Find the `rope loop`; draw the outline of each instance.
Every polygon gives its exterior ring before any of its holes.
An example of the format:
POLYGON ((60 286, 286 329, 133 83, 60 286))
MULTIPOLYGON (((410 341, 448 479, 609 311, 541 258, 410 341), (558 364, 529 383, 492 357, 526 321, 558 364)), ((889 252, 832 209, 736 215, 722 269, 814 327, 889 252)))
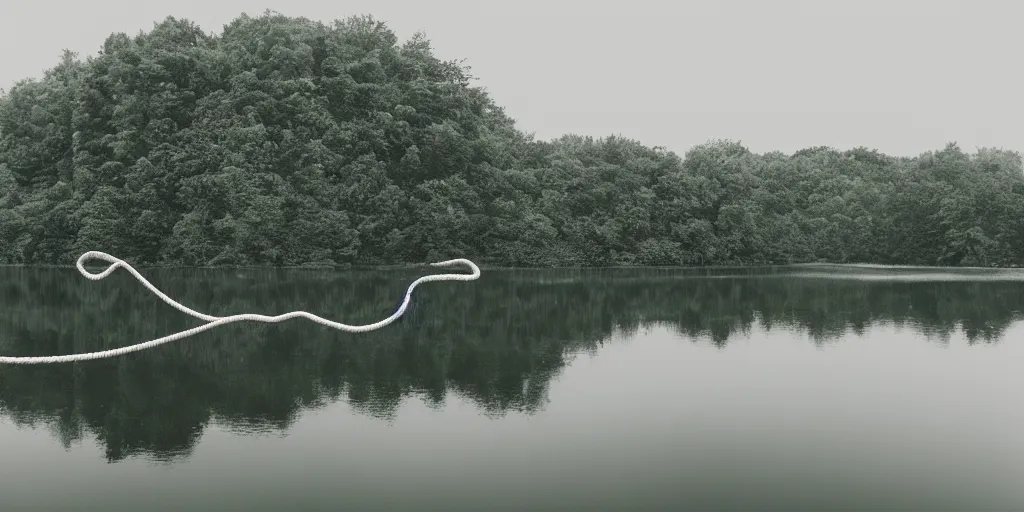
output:
POLYGON ((452 267, 462 265, 469 267, 471 274, 436 274, 424 276, 412 282, 408 288, 401 304, 391 316, 372 324, 360 325, 348 325, 328 320, 313 314, 301 311, 295 311, 275 316, 252 314, 242 314, 220 317, 205 314, 191 309, 175 301, 159 290, 147 280, 128 263, 109 254, 97 251, 90 251, 85 253, 77 260, 76 267, 83 276, 91 280, 99 280, 108 276, 118 268, 123 268, 129 272, 147 288, 164 301, 178 310, 207 322, 200 326, 167 336, 146 342, 109 350, 85 353, 55 356, 23 357, 0 356, 0 363, 11 364, 46 364, 83 361, 113 357, 150 348, 208 330, 220 325, 240 321, 252 321, 268 323, 276 323, 299 317, 305 318, 329 327, 348 332, 366 332, 382 328, 397 320, 407 309, 414 288, 420 284, 433 281, 470 281, 478 279, 481 274, 479 267, 468 259, 454 259, 429 264, 436 267, 452 267), (85 268, 85 263, 91 260, 100 260, 111 264, 100 273, 92 273, 85 268))

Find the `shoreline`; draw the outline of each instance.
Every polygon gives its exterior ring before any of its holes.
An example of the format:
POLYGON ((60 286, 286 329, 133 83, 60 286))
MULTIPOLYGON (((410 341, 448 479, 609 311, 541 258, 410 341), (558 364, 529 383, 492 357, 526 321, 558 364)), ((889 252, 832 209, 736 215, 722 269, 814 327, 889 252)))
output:
MULTIPOLYGON (((541 270, 717 270, 769 268, 820 268, 827 267, 854 268, 870 270, 1023 270, 1020 267, 943 266, 861 263, 806 262, 808 263, 769 264, 742 264, 687 266, 621 265, 597 266, 509 266, 478 264, 481 269, 495 271, 524 270, 534 271, 541 270)), ((131 264, 136 269, 216 270, 332 270, 357 271, 390 270, 408 270, 432 266, 430 262, 378 265, 357 265, 353 264, 339 265, 316 264, 292 266, 252 265, 213 265, 209 266, 189 265, 153 265, 131 264)), ((65 269, 77 269, 76 265, 32 264, 0 264, 0 268, 65 269)), ((89 267, 103 267, 103 265, 85 265, 89 267)))

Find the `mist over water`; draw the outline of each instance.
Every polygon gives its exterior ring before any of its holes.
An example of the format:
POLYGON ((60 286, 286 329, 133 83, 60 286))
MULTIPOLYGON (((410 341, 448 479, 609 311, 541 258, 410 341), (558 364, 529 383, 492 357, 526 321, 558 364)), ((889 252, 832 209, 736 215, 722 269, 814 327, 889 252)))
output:
MULTIPOLYGON (((408 317, 384 330, 353 336, 299 320, 276 325, 230 324, 172 344, 117 359, 68 365, 0 368, 0 504, 1 508, 203 509, 562 510, 572 507, 625 510, 733 509, 742 510, 1016 510, 1024 508, 1024 416, 1019 407, 1022 386, 1024 273, 1013 270, 960 270, 798 266, 724 270, 491 270, 472 283, 429 283, 416 290, 408 317)), ((200 324, 156 299, 123 271, 97 283, 85 280, 73 269, 0 268, 0 354, 45 355, 101 350, 152 339, 200 324)), ((187 306, 209 314, 309 312, 347 323, 369 323, 389 315, 410 281, 428 270, 366 271, 141 269, 155 285, 187 306)))

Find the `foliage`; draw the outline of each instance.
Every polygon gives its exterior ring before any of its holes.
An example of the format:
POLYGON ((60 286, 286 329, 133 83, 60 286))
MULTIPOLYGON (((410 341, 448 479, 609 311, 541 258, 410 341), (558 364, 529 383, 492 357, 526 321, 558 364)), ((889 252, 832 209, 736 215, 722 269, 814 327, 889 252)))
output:
POLYGON ((572 135, 541 142, 517 130, 513 122, 472 79, 466 66, 437 59, 422 34, 402 43, 384 24, 364 16, 326 24, 268 13, 258 17, 241 16, 216 35, 205 34, 192 22, 169 18, 139 36, 110 35, 99 54, 80 61, 70 52, 40 80, 21 82, 0 99, 0 263, 69 264, 85 249, 103 250, 143 265, 298 265, 395 264, 464 256, 503 266, 698 265, 812 262, 1003 266, 1024 264, 1024 175, 1019 154, 988 148, 969 156, 954 145, 913 158, 895 158, 865 149, 810 148, 791 155, 753 153, 737 142, 715 141, 692 148, 683 157, 621 137, 593 138, 572 135))

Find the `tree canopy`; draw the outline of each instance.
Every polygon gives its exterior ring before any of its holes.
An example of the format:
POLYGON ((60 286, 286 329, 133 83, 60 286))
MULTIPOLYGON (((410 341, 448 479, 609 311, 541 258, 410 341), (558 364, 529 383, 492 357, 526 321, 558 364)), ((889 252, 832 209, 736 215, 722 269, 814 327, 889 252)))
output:
POLYGON ((911 158, 889 156, 867 149, 810 148, 791 154, 755 154, 736 141, 710 141, 680 155, 619 136, 596 138, 570 135, 542 142, 519 130, 459 61, 438 60, 422 33, 402 43, 384 23, 365 16, 324 23, 267 12, 259 17, 240 16, 215 36, 186 20, 169 18, 137 36, 111 34, 98 54, 82 60, 69 52, 39 80, 23 80, 0 98, 0 264, 69 264, 85 250, 102 250, 143 265, 302 265, 399 264, 468 256, 484 264, 510 266, 715 265, 809 262, 1003 266, 1024 264, 1024 171, 1019 153, 985 147, 969 155, 955 144, 911 158))

